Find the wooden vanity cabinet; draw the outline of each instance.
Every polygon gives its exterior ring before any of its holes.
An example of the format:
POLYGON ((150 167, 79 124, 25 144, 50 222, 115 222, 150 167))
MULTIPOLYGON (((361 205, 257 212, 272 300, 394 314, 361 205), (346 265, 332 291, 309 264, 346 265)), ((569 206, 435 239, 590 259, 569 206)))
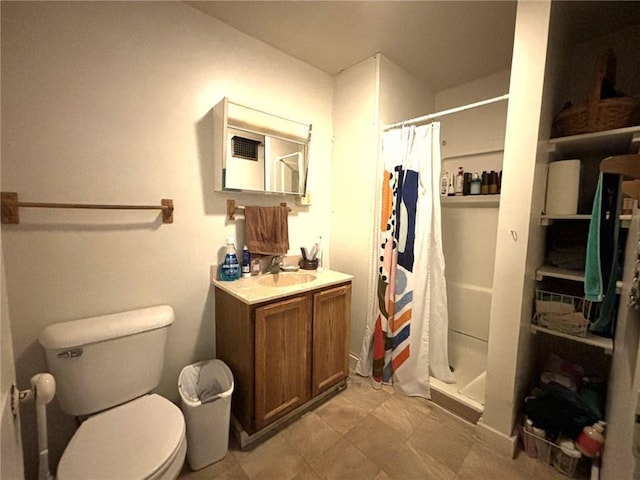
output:
POLYGON ((310 397, 309 381, 310 373, 310 357, 309 353, 311 336, 309 299, 307 295, 292 298, 255 308, 255 414, 254 421, 255 429, 260 429, 283 414, 305 403, 310 397))
POLYGON ((315 396, 348 377, 349 369, 349 340, 351 309, 351 285, 345 285, 314 293, 312 327, 312 388, 311 395, 315 396))
POLYGON ((348 353, 351 306, 351 284, 347 283, 298 294, 263 303, 248 305, 219 288, 215 288, 216 334, 216 356, 227 364, 233 372, 235 385, 232 401, 232 412, 244 430, 251 435, 291 413, 313 403, 314 398, 344 382, 348 376, 348 353))

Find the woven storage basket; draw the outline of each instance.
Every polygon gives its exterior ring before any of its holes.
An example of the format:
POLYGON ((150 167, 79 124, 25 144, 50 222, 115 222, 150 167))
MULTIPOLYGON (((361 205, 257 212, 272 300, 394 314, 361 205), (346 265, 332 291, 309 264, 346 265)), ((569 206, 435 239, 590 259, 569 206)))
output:
POLYGON ((610 82, 611 86, 615 86, 616 68, 616 58, 613 50, 609 49, 599 56, 592 80, 587 103, 576 105, 561 111, 554 120, 553 129, 553 136, 558 137, 603 131, 631 126, 636 122, 640 121, 640 102, 636 99, 629 97, 620 97, 600 99, 602 83, 605 78, 610 82))

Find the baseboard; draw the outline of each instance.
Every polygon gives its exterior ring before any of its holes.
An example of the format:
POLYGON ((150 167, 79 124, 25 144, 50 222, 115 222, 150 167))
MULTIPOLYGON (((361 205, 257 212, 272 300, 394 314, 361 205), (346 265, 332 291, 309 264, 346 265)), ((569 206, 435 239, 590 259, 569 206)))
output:
POLYGON ((518 436, 512 436, 506 435, 485 424, 481 417, 476 424, 476 432, 480 440, 490 446, 492 450, 501 455, 511 458, 515 458, 518 446, 518 436))

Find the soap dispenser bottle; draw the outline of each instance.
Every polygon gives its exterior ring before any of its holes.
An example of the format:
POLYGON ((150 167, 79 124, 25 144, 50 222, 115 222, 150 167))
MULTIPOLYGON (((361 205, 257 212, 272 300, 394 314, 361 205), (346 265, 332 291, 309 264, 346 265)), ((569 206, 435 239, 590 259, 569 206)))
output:
POLYGON ((232 237, 228 237, 226 243, 226 250, 223 264, 222 264, 220 272, 220 280, 225 281, 233 281, 240 278, 240 267, 234 243, 232 237))

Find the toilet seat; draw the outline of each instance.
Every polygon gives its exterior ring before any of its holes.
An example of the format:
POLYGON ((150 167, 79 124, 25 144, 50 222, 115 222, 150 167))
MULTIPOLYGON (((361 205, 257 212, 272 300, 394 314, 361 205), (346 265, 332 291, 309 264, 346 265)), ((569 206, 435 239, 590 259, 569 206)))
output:
POLYGON ((184 418, 179 408, 169 401, 159 395, 151 394, 139 398, 91 417, 81 424, 65 450, 58 466, 57 480, 90 479, 129 479, 143 480, 159 478, 176 461, 180 461, 179 473, 186 449, 184 418), (178 458, 182 452, 182 459, 178 458))

